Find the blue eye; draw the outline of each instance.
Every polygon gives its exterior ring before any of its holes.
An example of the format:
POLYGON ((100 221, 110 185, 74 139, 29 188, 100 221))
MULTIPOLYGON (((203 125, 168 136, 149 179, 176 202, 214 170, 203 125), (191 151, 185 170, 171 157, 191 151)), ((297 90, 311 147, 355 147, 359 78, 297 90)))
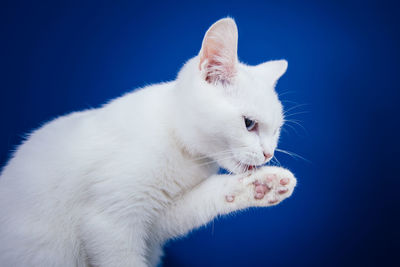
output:
POLYGON ((245 125, 248 131, 251 131, 255 129, 257 125, 257 122, 254 120, 252 120, 246 117, 244 117, 244 119, 245 125))

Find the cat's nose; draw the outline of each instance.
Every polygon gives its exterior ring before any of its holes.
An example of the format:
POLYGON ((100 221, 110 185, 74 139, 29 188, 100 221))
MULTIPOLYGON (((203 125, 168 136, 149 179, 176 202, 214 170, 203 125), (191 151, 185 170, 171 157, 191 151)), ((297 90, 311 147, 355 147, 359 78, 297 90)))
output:
POLYGON ((265 159, 266 160, 270 160, 268 159, 272 158, 272 154, 264 152, 263 152, 265 159))

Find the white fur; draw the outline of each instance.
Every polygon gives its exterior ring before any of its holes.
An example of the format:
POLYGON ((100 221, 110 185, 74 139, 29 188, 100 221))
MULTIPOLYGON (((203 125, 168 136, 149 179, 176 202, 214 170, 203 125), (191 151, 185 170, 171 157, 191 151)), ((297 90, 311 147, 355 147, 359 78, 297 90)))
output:
POLYGON ((175 81, 146 87, 116 99, 101 108, 77 112, 55 119, 32 133, 18 149, 1 173, 0 182, 0 266, 155 266, 160 260, 162 244, 168 239, 183 235, 193 229, 206 223, 216 216, 252 206, 271 206, 271 203, 254 201, 251 181, 272 173, 291 178, 289 193, 281 197, 280 201, 289 196, 294 189, 295 179, 289 171, 276 167, 264 167, 250 174, 243 165, 261 165, 265 163, 263 152, 273 153, 279 137, 279 129, 283 122, 282 107, 274 90, 275 83, 286 70, 287 61, 272 61, 256 66, 246 66, 236 60, 237 33, 236 24, 228 17, 217 22, 208 31, 200 54, 187 62, 175 81), (244 125, 243 116, 254 118, 259 122, 259 132, 248 132, 244 125), (220 165, 236 174, 228 175, 215 175, 220 165), (225 195, 236 195, 234 203, 226 202, 225 195), (224 65, 211 64, 213 55, 224 65), (220 46, 215 46, 207 40, 217 40, 220 46), (207 55, 203 54, 205 47, 212 48, 207 55), (214 75, 212 80, 206 80, 207 75, 214 75))

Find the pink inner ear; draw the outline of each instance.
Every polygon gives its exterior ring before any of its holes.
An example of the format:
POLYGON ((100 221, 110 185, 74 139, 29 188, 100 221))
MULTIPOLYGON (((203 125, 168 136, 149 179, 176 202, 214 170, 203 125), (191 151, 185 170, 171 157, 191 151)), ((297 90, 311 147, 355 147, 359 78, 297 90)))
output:
POLYGON ((230 84, 235 76, 236 72, 234 65, 230 64, 227 64, 222 62, 220 57, 213 56, 215 57, 208 59, 207 60, 205 67, 205 79, 208 83, 212 83, 214 84, 219 82, 223 84, 223 85, 230 84))
POLYGON ((235 76, 233 72, 230 72, 233 74, 229 75, 226 71, 221 71, 221 74, 215 71, 213 72, 208 72, 206 77, 205 78, 206 81, 211 84, 221 83, 223 85, 228 85, 232 83, 234 76, 235 76))
POLYGON ((200 54, 199 69, 203 72, 204 78, 208 83, 217 83, 228 84, 232 82, 236 73, 237 51, 237 30, 235 22, 231 19, 222 19, 210 27, 205 36, 200 54))

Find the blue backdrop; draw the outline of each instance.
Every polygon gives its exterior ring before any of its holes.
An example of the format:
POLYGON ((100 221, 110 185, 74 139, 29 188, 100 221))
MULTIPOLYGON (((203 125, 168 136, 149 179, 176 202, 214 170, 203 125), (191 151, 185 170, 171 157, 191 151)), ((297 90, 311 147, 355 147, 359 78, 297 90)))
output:
POLYGON ((183 63, 199 51, 203 35, 209 26, 218 19, 228 15, 235 17, 239 30, 239 58, 252 65, 266 60, 286 58, 289 63, 288 71, 278 84, 277 89, 288 108, 303 104, 290 111, 306 130, 294 124, 283 133, 280 146, 303 156, 311 163, 279 154, 277 158, 297 175, 299 183, 293 197, 274 208, 251 210, 220 219, 182 239, 167 243, 164 266, 370 266, 393 266, 399 249, 399 170, 398 108, 399 98, 399 7, 394 2, 378 1, 202 1, 193 2, 113 1, 97 1, 81 3, 54 1, 38 3, 34 1, 2 1, 0 11, 1 46, 0 63, 0 166, 4 165, 14 147, 21 142, 21 136, 48 120, 71 111, 95 107, 136 87, 173 79, 183 63))

